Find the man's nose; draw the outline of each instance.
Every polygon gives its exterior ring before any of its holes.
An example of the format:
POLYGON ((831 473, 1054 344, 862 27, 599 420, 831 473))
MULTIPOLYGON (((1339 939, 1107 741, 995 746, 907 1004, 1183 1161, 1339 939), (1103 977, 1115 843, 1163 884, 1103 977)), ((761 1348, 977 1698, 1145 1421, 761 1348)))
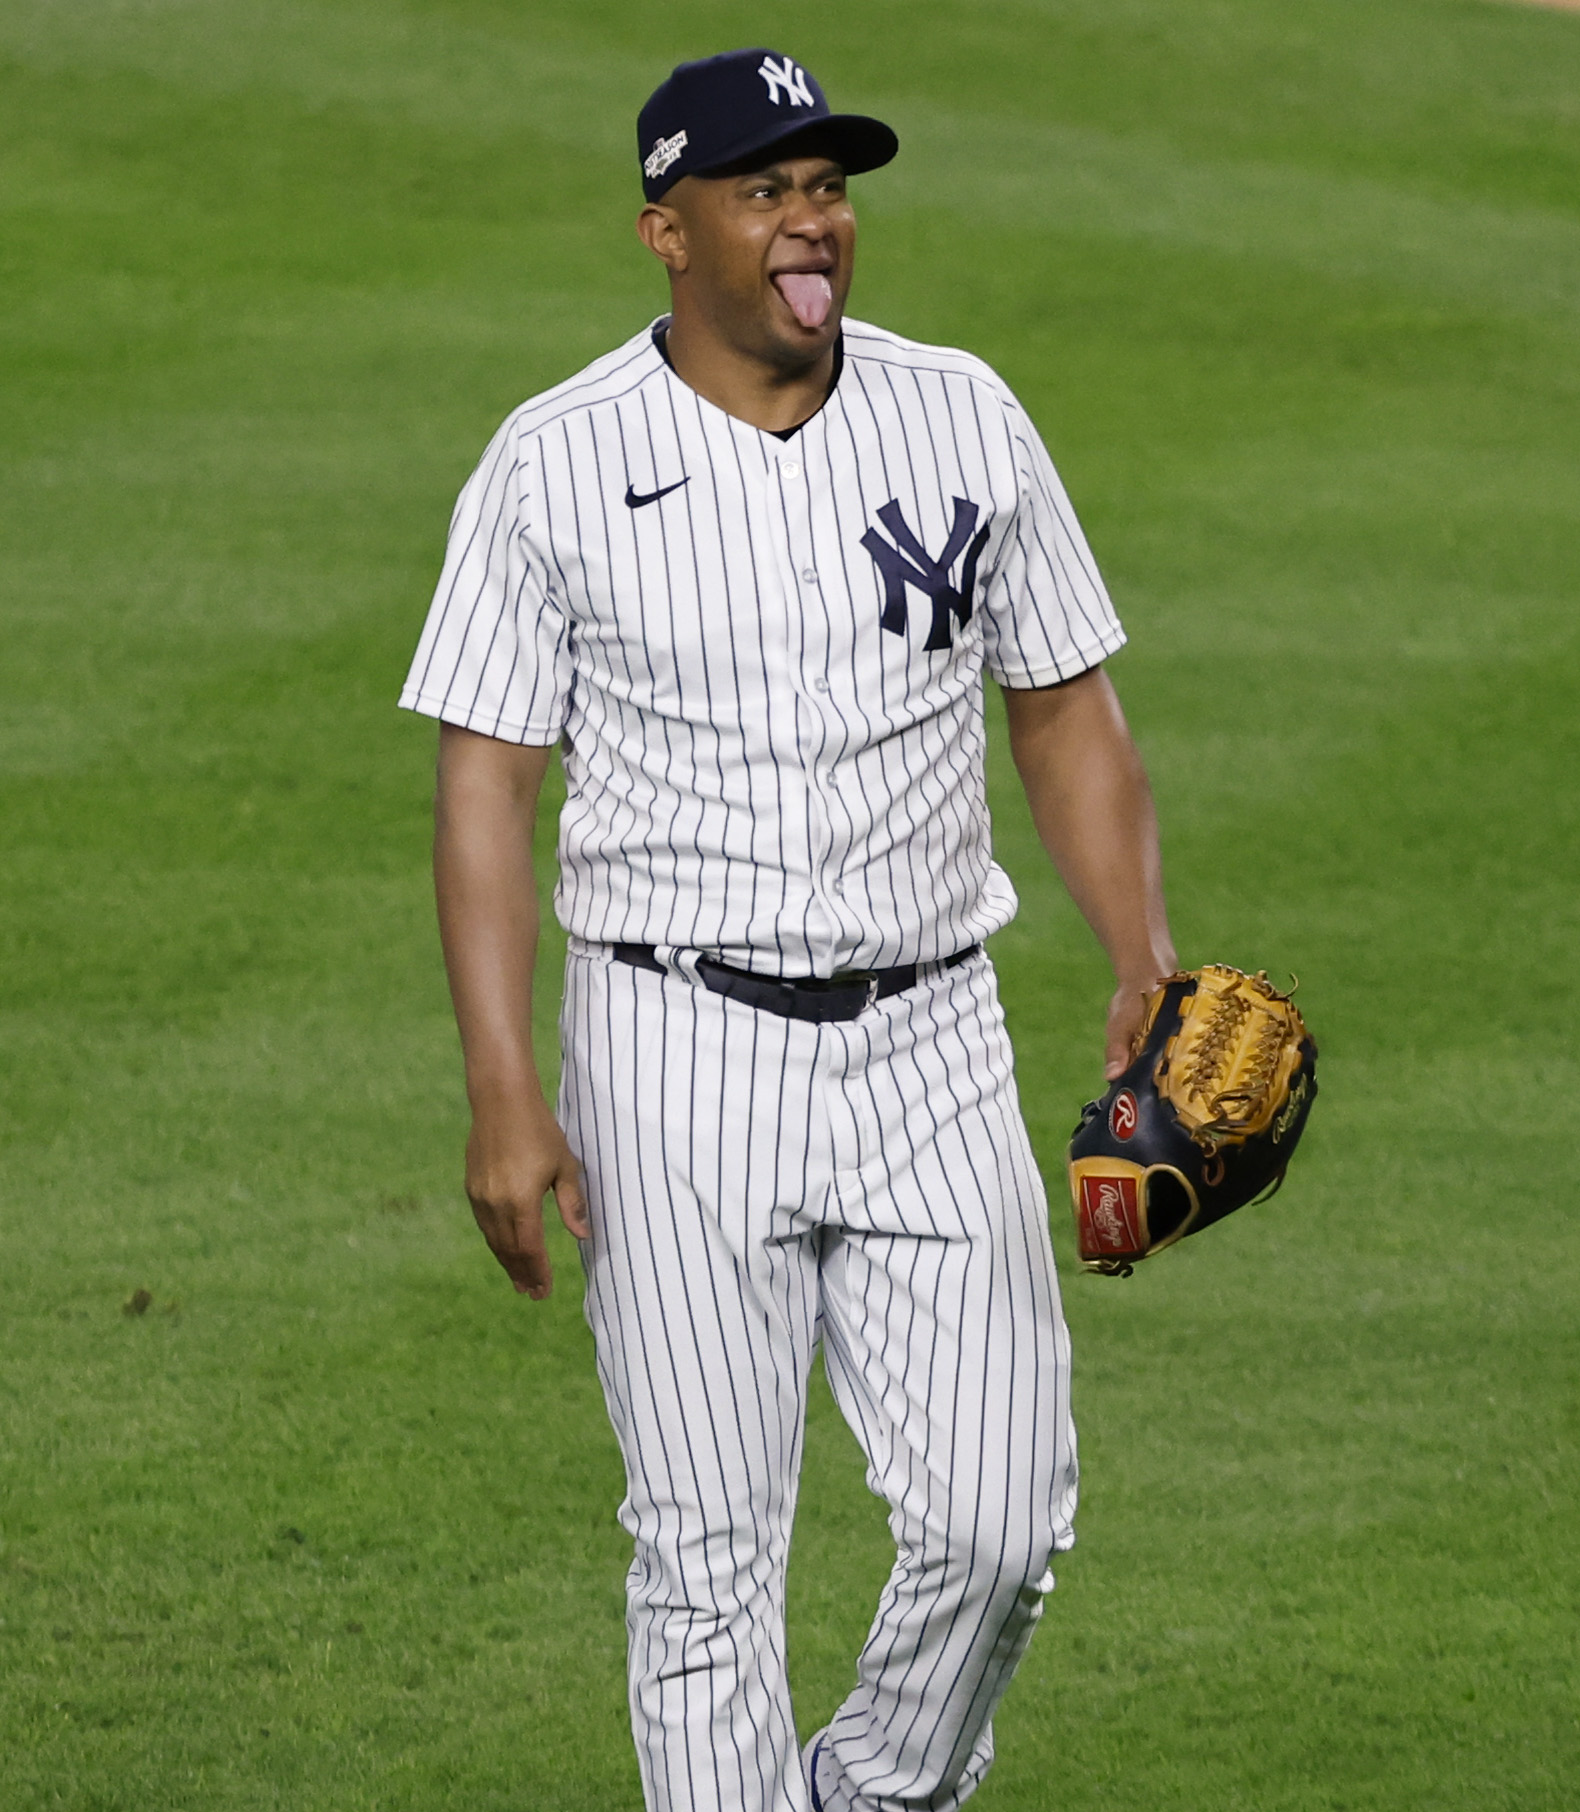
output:
POLYGON ((821 238, 828 229, 822 212, 808 196, 795 192, 787 204, 784 228, 786 233, 809 238, 821 238))

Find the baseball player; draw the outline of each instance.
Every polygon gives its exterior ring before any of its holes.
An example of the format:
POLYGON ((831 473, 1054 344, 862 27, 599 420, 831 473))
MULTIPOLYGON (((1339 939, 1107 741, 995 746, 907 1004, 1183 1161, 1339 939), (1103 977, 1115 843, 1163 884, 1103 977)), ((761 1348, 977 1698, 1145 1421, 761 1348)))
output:
POLYGON ((1146 989, 1173 969, 1148 786, 1101 663, 1124 639, 1064 491, 1025 411, 982 362, 844 318, 856 238, 846 179, 892 158, 896 136, 876 119, 832 113, 817 82, 790 57, 757 48, 680 66, 641 111, 642 239, 668 272, 672 312, 508 418, 459 498, 440 582, 401 703, 441 720, 435 864, 441 925, 473 1111, 466 1186, 484 1236, 519 1291, 541 1299, 552 1282, 540 1215, 548 1192, 580 1244, 601 1383, 626 1466, 630 1707, 650 1812, 947 1812, 966 1801, 992 1762, 991 1717, 1040 1615, 1054 1554, 1071 1546, 1076 1483, 1067 1344, 1039 1179, 1020 1114, 987 938, 1016 911, 1011 883, 992 861, 984 792, 983 671, 1005 688, 1014 755, 1043 841, 1114 964, 1107 1065, 1117 1074, 1146 989), (809 1369, 820 1345, 834 1395, 864 1449, 898 1549, 848 1699, 799 1750, 786 1683, 783 1604, 809 1369), (529 1034, 537 915, 529 852, 539 787, 556 744, 567 776, 555 908, 569 935, 558 1112, 544 1101, 529 1034))

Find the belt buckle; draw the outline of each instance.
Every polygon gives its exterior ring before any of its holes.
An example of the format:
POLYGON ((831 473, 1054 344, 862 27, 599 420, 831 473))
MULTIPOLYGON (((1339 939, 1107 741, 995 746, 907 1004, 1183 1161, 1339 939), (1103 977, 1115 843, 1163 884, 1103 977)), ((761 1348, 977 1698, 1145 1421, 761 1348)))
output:
POLYGON ((871 970, 849 970, 835 973, 830 979, 833 984, 848 986, 862 986, 866 992, 860 1011, 864 1012, 870 1009, 877 1003, 881 978, 878 972, 871 970))

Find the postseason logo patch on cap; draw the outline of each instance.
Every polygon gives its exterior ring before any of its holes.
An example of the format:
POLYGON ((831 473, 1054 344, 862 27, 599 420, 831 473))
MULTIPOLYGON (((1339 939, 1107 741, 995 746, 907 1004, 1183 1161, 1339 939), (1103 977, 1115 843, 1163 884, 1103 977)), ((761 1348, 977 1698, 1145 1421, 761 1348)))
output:
POLYGON ((660 137, 643 163, 644 173, 649 180, 657 180, 679 159, 688 142, 688 134, 684 129, 668 138, 660 137))

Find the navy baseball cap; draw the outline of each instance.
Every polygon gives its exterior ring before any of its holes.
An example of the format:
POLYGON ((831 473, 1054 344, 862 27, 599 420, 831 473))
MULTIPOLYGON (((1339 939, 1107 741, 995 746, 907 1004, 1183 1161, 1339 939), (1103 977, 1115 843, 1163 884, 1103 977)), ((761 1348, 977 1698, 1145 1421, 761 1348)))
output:
POLYGON ((889 126, 867 116, 831 113, 819 83, 789 57, 756 47, 679 65, 643 106, 638 121, 638 147, 646 199, 654 203, 683 176, 714 172, 805 135, 852 175, 886 165, 898 152, 898 138, 889 126))

